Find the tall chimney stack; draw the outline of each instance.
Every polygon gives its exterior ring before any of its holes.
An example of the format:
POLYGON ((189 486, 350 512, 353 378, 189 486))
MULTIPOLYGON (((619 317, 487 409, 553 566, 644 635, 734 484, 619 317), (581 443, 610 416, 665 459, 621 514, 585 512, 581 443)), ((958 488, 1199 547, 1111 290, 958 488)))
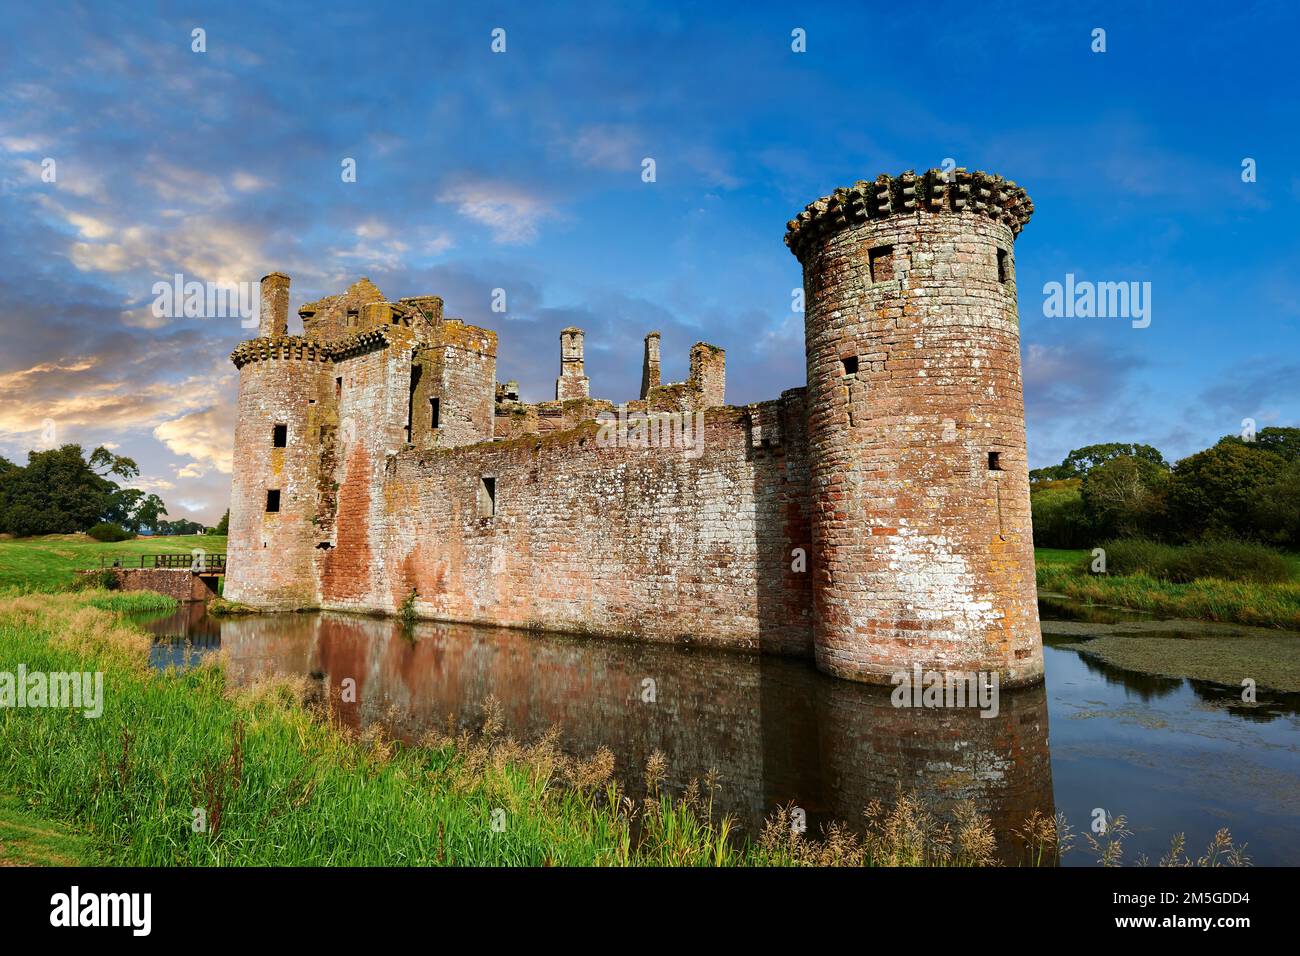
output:
POLYGON ((556 394, 557 400, 563 400, 589 397, 589 382, 584 369, 584 331, 575 327, 568 327, 561 332, 561 376, 557 379, 556 394))
POLYGON ((651 389, 661 384, 660 360, 660 332, 652 331, 645 338, 643 373, 640 398, 646 399, 651 389))

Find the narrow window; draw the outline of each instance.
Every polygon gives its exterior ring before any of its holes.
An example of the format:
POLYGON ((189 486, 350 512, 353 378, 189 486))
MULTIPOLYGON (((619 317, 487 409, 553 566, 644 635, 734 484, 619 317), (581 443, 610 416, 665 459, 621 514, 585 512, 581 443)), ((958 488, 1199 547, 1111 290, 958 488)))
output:
POLYGON ((278 513, 280 509, 280 499, 281 493, 279 489, 271 489, 267 491, 266 508, 266 513, 278 513))
POLYGON ((359 314, 358 310, 348 310, 346 322, 348 327, 355 327, 358 323, 359 314))
POLYGON ((410 372, 407 417, 405 428, 406 443, 411 443, 413 439, 414 404, 415 398, 422 375, 422 366, 413 363, 410 372))
POLYGON ((430 424, 431 428, 436 429, 440 427, 440 402, 438 397, 430 397, 430 424))
POLYGON ((335 381, 335 396, 337 400, 341 395, 341 390, 343 381, 342 377, 337 377, 335 381))
POLYGON ((871 280, 874 283, 886 281, 893 279, 893 258, 894 246, 886 245, 873 248, 869 250, 869 261, 871 280))
POLYGON ((1000 452, 990 451, 988 454, 988 470, 993 471, 999 471, 1003 470, 1001 465, 1000 456, 1000 452))
POLYGON ((283 448, 287 446, 287 424, 275 424, 273 427, 273 447, 278 448, 283 448))
POLYGON ((480 517, 491 517, 495 516, 496 500, 495 477, 489 476, 481 476, 478 498, 480 517))
POLYGON ((1008 281, 1007 251, 999 248, 997 252, 998 281, 1004 284, 1008 281))
POLYGON ((396 326, 400 324, 400 319, 399 315, 393 314, 391 319, 391 325, 396 326))
POLYGON ((847 356, 842 359, 844 372, 845 376, 852 375, 856 375, 858 371, 859 360, 857 356, 847 356))

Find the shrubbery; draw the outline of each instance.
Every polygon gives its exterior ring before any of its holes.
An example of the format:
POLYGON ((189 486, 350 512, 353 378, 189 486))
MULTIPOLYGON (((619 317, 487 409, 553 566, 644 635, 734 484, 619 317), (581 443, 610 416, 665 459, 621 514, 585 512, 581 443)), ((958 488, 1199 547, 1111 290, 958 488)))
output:
POLYGON ((117 525, 107 522, 100 522, 89 529, 86 533, 91 537, 100 542, 118 542, 134 538, 135 534, 117 525))
POLYGON ((1210 539, 1186 545, 1175 546, 1140 538, 1124 538, 1106 542, 1100 546, 1105 552, 1107 573, 1122 575, 1145 574, 1152 578, 1172 583, 1187 583, 1206 578, 1259 583, 1278 583, 1290 581, 1292 576, 1291 568, 1283 556, 1271 548, 1250 542, 1210 539))
POLYGON ((74 578, 71 589, 77 591, 88 590, 98 590, 115 591, 120 588, 121 582, 114 570, 110 568, 103 568, 83 574, 77 574, 74 578))

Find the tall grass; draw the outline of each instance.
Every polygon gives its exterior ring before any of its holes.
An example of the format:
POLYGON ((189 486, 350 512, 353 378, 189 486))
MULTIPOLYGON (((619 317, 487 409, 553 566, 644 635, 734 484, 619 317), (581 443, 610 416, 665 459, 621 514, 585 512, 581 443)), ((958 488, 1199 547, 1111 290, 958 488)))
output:
POLYGON ((1184 584, 1164 582, 1144 574, 1121 576, 1092 574, 1082 570, 1058 565, 1038 565, 1037 584, 1040 589, 1060 593, 1085 603, 1136 609, 1167 617, 1300 630, 1300 583, 1264 584, 1206 579, 1184 584))

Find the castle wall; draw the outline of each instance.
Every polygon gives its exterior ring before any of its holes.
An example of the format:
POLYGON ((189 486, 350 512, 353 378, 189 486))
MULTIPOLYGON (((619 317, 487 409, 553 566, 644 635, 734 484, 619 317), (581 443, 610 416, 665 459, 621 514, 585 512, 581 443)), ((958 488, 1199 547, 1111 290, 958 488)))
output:
POLYGON ((807 485, 801 390, 766 410, 782 420, 782 443, 751 444, 750 410, 724 407, 703 413, 703 450, 655 447, 602 447, 596 423, 559 433, 419 453, 412 449, 385 460, 375 444, 358 440, 343 468, 338 515, 338 547, 322 556, 321 604, 328 608, 395 612, 414 590, 417 613, 438 619, 511 625, 791 653, 810 654, 810 573, 792 568, 792 548, 809 548, 807 485), (494 480, 495 504, 485 492, 484 477, 494 480))

